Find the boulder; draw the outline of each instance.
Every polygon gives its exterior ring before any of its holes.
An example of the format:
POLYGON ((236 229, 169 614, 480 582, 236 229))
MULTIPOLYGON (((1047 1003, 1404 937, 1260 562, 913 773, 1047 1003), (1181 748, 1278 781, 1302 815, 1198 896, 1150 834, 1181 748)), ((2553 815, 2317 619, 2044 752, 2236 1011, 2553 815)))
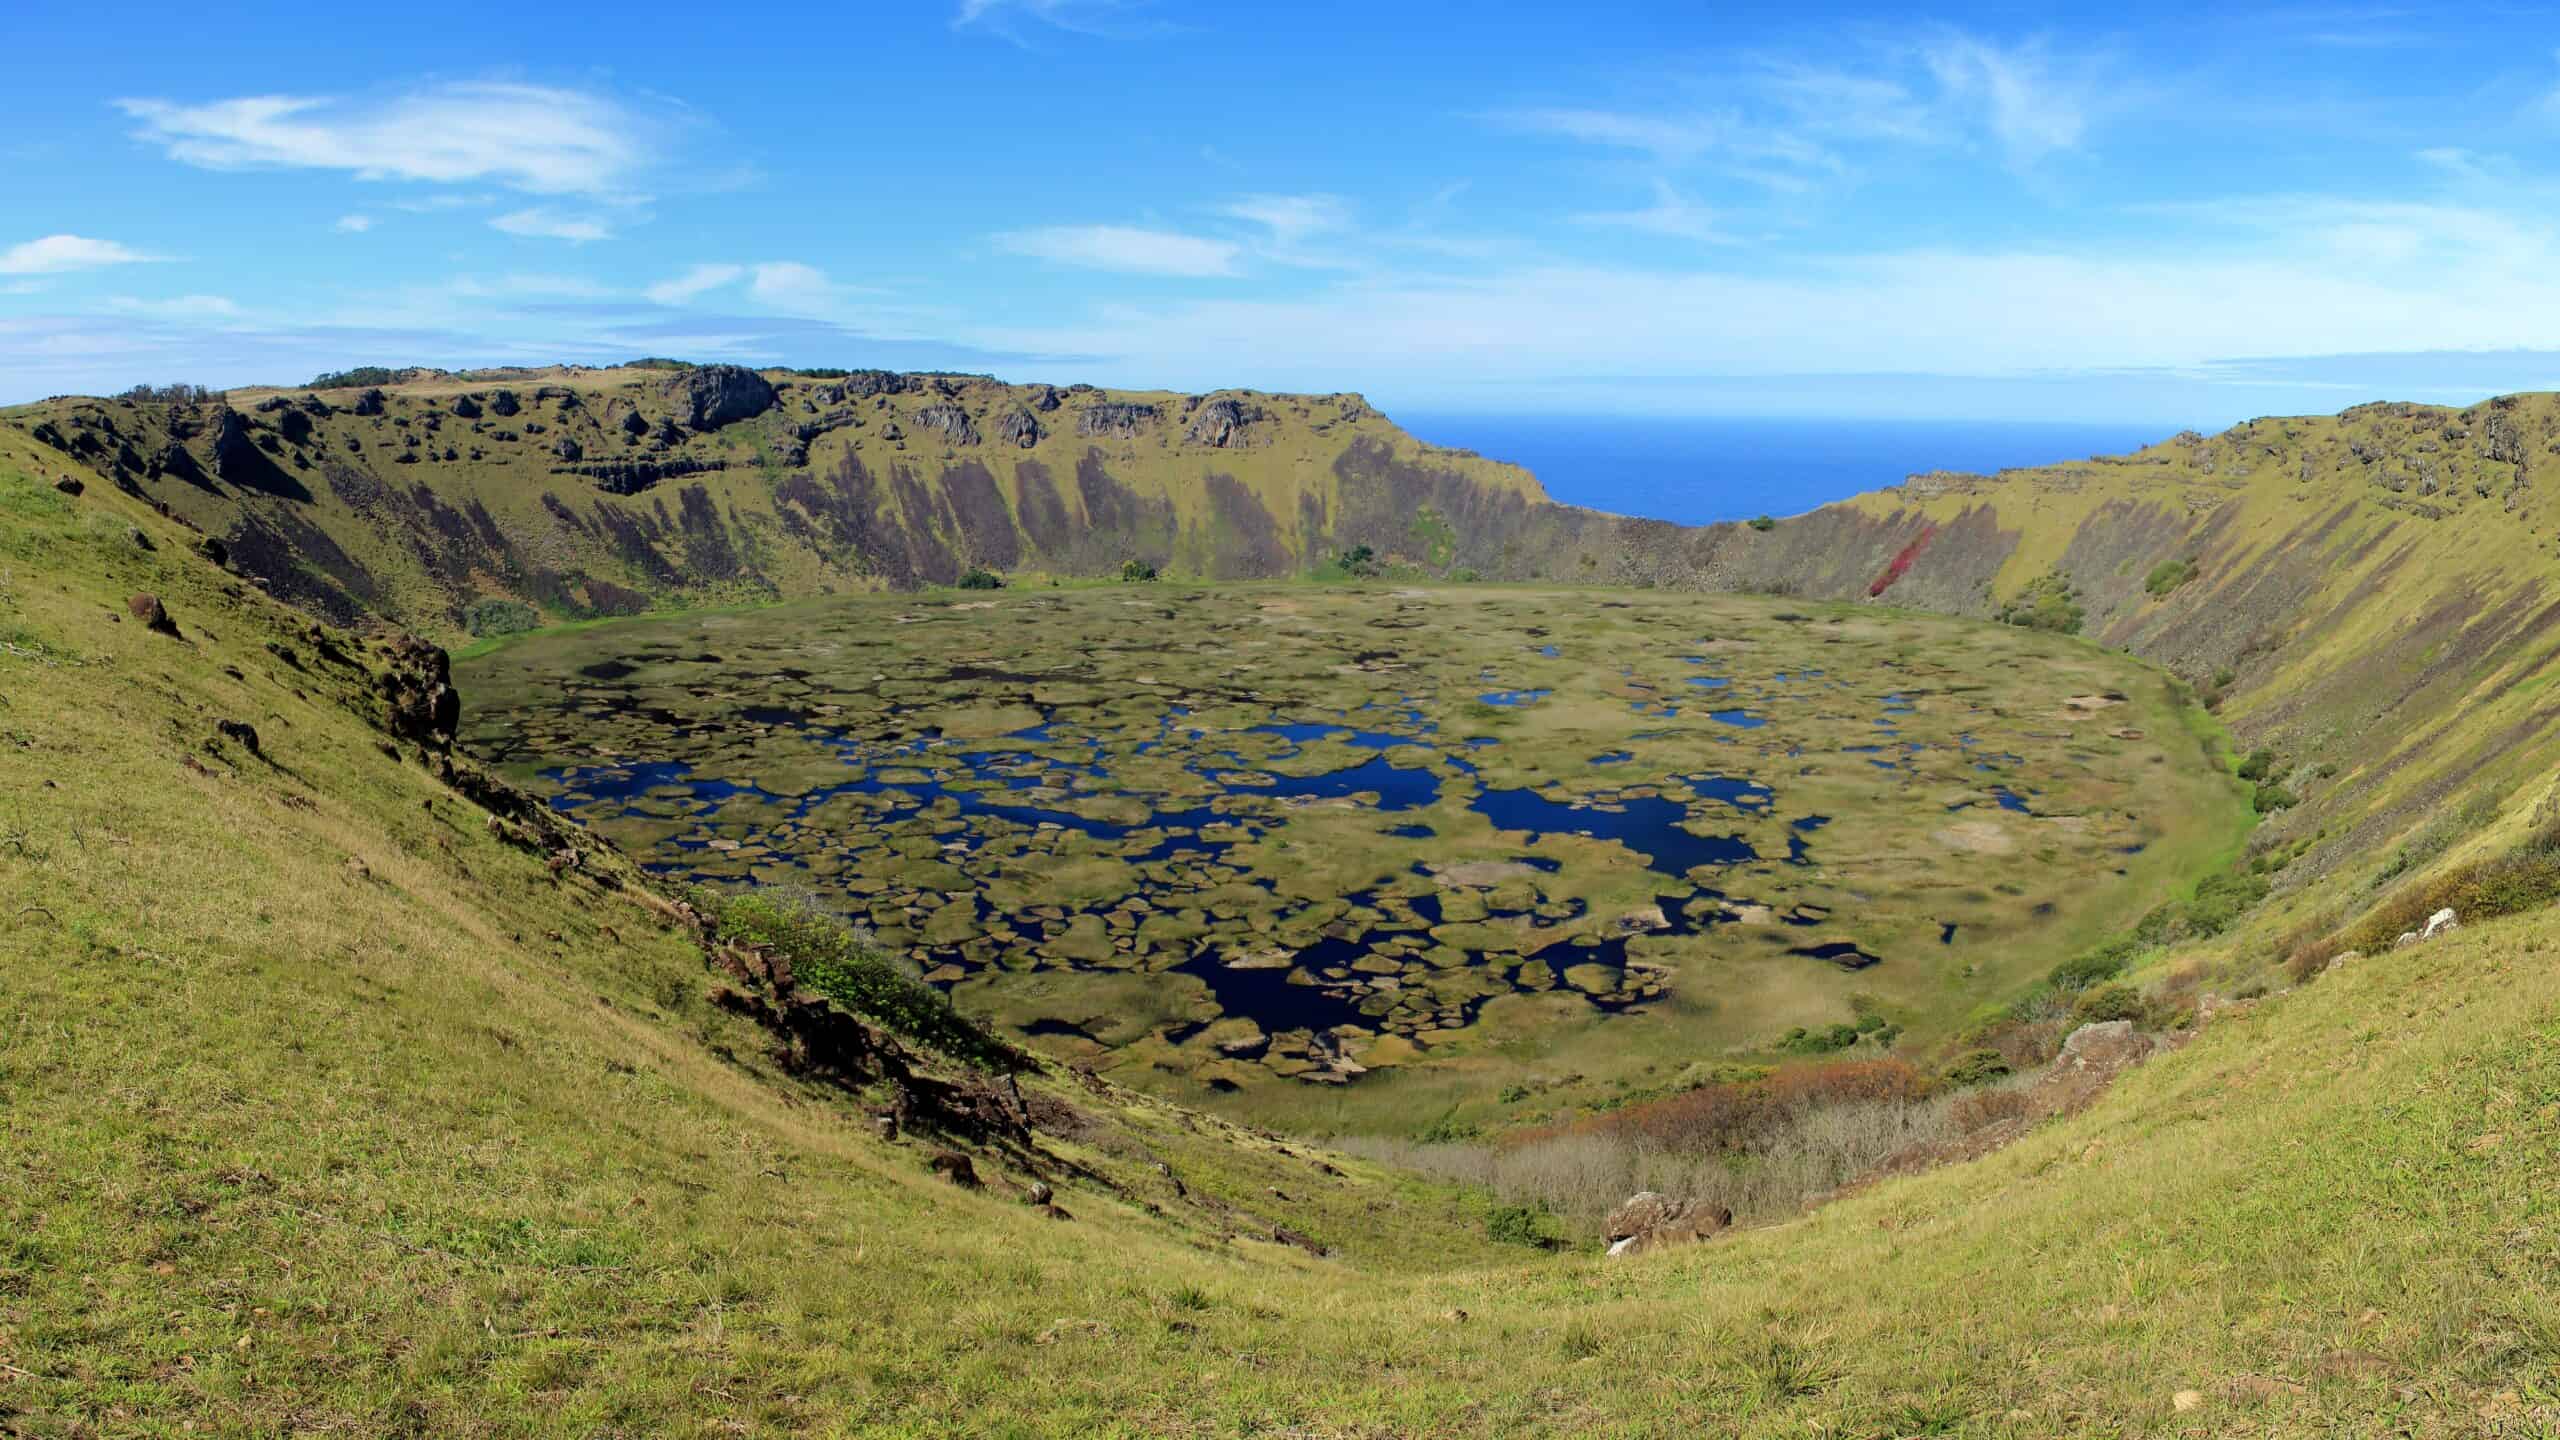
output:
POLYGON ((386 398, 383 391, 377 388, 368 388, 359 394, 353 407, 353 412, 359 416, 380 416, 385 412, 386 398))
POLYGON ((1732 1226, 1730 1208, 1695 1201, 1675 1200, 1657 1192, 1645 1191, 1632 1196, 1609 1215, 1604 1227, 1609 1256, 1624 1256, 1709 1239, 1732 1226))
POLYGON ((1041 413, 1050 413, 1060 408, 1062 402, 1055 388, 1045 383, 1036 387, 1030 402, 1032 407, 1041 413))
POLYGON ((67 496, 76 498, 83 494, 85 487, 82 481, 72 476, 65 475, 58 478, 54 484, 54 489, 67 496))
POLYGON ((254 755, 262 755, 259 735, 249 723, 219 718, 213 727, 220 737, 238 744, 254 755))
POLYGON ((2432 939, 2460 928, 2455 912, 2451 907, 2440 909, 2430 916, 2419 936, 2421 940, 2432 939))
POLYGON ((978 1189, 981 1183, 970 1157, 960 1151, 945 1149, 936 1152, 931 1158, 930 1164, 934 1173, 965 1189, 978 1189))
POLYGON ((513 391, 505 389, 499 389, 492 392, 489 402, 489 410, 491 414, 501 417, 511 417, 520 413, 521 405, 519 399, 513 391))
POLYGON ((467 420, 479 418, 483 412, 477 400, 469 394, 462 394, 454 397, 449 406, 452 414, 459 418, 467 420))
POLYGON ((774 387, 756 372, 740 366, 723 364, 697 367, 672 377, 661 389, 674 406, 683 424, 697 431, 708 431, 766 412, 778 402, 774 387))
POLYGON ((128 603, 128 612, 149 630, 175 638, 179 635, 177 626, 165 607, 156 595, 143 593, 132 596, 128 603))
POLYGON ((554 445, 554 452, 563 462, 577 462, 583 458, 583 447, 573 438, 563 436, 554 445))

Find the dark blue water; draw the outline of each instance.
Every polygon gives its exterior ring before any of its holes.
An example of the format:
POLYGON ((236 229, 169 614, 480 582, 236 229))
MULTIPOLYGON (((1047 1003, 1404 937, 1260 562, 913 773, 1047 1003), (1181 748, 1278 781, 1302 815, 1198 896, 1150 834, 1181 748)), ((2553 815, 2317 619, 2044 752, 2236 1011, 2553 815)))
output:
POLYGON ((2154 424, 1703 418, 1616 416, 1413 414, 1398 410, 1394 418, 1414 435, 1436 444, 1470 449, 1529 468, 1558 502, 1690 524, 1796 514, 1854 494, 1900 483, 1910 474, 1942 469, 1979 472, 2125 453, 2167 438, 2172 428, 2154 424))

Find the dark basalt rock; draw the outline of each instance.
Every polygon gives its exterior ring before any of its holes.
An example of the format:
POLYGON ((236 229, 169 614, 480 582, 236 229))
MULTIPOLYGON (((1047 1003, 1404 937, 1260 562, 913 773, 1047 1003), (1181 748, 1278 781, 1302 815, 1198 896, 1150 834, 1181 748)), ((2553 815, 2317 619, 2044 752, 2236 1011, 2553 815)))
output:
POLYGON ((142 593, 131 597, 128 603, 128 612, 152 632, 176 638, 180 633, 172 617, 157 596, 149 593, 142 593))
POLYGON ((710 365, 687 371, 667 381, 661 390, 675 405, 683 424, 697 431, 707 431, 766 412, 778 402, 775 390, 760 374, 737 365, 710 365))
POLYGON ((213 725, 217 735, 224 739, 240 745, 253 755, 262 755, 260 739, 256 730, 249 723, 227 719, 217 719, 213 725))
POLYGON ((482 408, 475 398, 468 394, 455 396, 450 405, 451 413, 457 417, 466 420, 479 418, 482 414, 482 408))
POLYGON ((516 394, 512 390, 500 389, 491 393, 488 409, 491 414, 500 417, 512 417, 520 412, 521 404, 516 394))
POLYGON ((897 394, 920 390, 922 386, 912 377, 893 372, 879 370, 854 371, 842 381, 842 393, 845 398, 858 399, 897 394))
POLYGON ((627 435, 636 439, 648 431, 648 422, 635 408, 624 414, 619 423, 619 428, 627 435))
POLYGON ((74 477, 66 475, 58 478, 54 483, 54 489, 67 496, 76 498, 83 494, 85 487, 82 481, 74 477))
POLYGON ((562 461, 577 462, 583 458, 583 447, 574 438, 563 436, 553 445, 554 452, 562 461))
POLYGON ((300 408, 288 408, 277 415, 276 422, 277 430, 286 442, 297 445, 307 442, 313 433, 313 424, 311 415, 300 408))
POLYGON ((991 430, 996 440, 1026 449, 1034 447, 1042 436, 1041 428, 1030 412, 1022 409, 1014 409, 998 416, 991 421, 991 430))
POLYGON ((377 388, 368 388, 359 394, 353 407, 353 413, 364 417, 379 416, 385 413, 386 399, 384 392, 377 388))
POLYGON ((553 466, 552 473, 575 476, 593 481, 605 492, 623 495, 638 494, 663 480, 725 469, 728 462, 715 458, 678 457, 664 460, 637 460, 601 461, 553 466))
POLYGON ((214 473, 227 479, 238 480, 244 467, 256 468, 260 466, 246 417, 236 409, 224 405, 216 414, 213 426, 213 443, 214 473))
POLYGON ((953 404, 937 404, 923 408, 914 418, 920 426, 939 434, 956 444, 976 444, 980 437, 970 418, 962 408, 953 404))
POLYGON ((386 728, 397 738, 440 749, 450 745, 460 719, 460 697, 451 684, 449 655, 443 649, 403 633, 390 641, 389 665, 378 677, 378 688, 386 706, 386 728))
POLYGON ((1132 438, 1142 429, 1158 420, 1161 413, 1158 406, 1143 403, 1103 402, 1083 408, 1078 413, 1077 434, 1082 437, 1132 438))
POLYGON ((1056 389, 1052 386, 1044 384, 1037 387, 1029 402, 1032 408, 1043 414, 1055 412, 1063 403, 1056 389))

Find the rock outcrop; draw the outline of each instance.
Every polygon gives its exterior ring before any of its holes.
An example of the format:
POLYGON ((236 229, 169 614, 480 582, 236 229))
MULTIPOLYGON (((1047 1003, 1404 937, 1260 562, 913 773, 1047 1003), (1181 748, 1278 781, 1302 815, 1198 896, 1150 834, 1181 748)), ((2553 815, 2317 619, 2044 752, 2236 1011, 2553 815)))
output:
POLYGON ((1090 438, 1132 438, 1159 418, 1161 411, 1153 404, 1129 402, 1102 402, 1085 407, 1078 412, 1077 435, 1090 438))
POLYGON ((449 655, 443 649, 409 635, 399 635, 390 642, 389 666, 379 675, 378 686, 386 708, 386 728, 396 737, 439 749, 450 746, 460 719, 460 696, 451 683, 449 655))
POLYGON ((708 431, 764 413, 778 402, 774 387, 756 372, 737 365, 710 365, 688 370, 666 382, 662 392, 675 405, 682 424, 696 431, 708 431))
POLYGON ((920 426, 942 436, 955 444, 971 445, 978 443, 979 435, 967 412, 957 405, 945 403, 928 406, 916 413, 915 419, 920 426))
POLYGON ((1609 1215, 1604 1227, 1610 1257, 1631 1255, 1710 1239, 1731 1227, 1733 1215, 1728 1207, 1687 1200, 1676 1200, 1651 1190, 1633 1195, 1609 1215))
POLYGON ((1224 449, 1242 438, 1248 426, 1261 418, 1261 411, 1230 398, 1220 397, 1199 405, 1183 437, 1186 442, 1224 449))

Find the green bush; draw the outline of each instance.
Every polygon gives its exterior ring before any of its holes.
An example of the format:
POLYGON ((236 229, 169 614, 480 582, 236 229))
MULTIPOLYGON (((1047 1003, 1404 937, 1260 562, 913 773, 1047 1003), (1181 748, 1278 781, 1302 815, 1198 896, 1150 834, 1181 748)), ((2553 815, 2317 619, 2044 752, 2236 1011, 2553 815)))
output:
POLYGON ((760 891, 735 895, 695 886, 686 897, 723 938, 773 951, 788 960, 796 982, 825 996, 839 1007, 916 1042, 971 1064, 1002 1069, 1014 1062, 1015 1051, 954 1011, 939 992, 901 971, 867 939, 840 920, 760 891))
POLYGON ((478 639, 517 634, 540 628, 543 619, 535 608, 518 601, 501 599, 482 599, 465 608, 464 621, 466 632, 478 639))
POLYGON ((1996 616, 2001 623, 2058 633, 2078 634, 2084 619, 2084 613, 2067 581, 2057 572, 2032 579, 2014 598, 2002 605, 1996 616))
POLYGON ((2253 783, 2265 779, 2275 764, 2276 757, 2269 748, 2259 747, 2243 759, 2236 772, 2239 778, 2253 783))
POLYGON ((2141 948, 2136 941, 2124 940, 2094 949, 2059 964, 2049 973, 2048 983, 2057 992, 2076 993, 2091 989, 2115 978, 2129 968, 2132 956, 2141 948))
POLYGON ((1486 1223, 1487 1234, 1495 1241, 1537 1248, 1550 1248, 1555 1242, 1546 1214, 1538 1207, 1517 1204, 1497 1206, 1488 1213, 1486 1223))
POLYGON ((1962 1087, 1981 1085, 2011 1074, 2011 1066, 1997 1049, 1979 1048, 1967 1052, 1950 1061, 1940 1074, 1948 1085, 1962 1087))
POLYGON ((2226 689, 2236 681, 2236 672, 2227 666, 2216 669, 2213 679, 2213 686, 2217 689, 2226 689))
POLYGON ((2073 1008, 2072 1018, 2075 1025, 2125 1020, 2139 1022, 2147 1014, 2147 1006, 2140 992, 2130 985, 2121 983, 2107 983, 2087 992, 2073 1008))
POLYGON ((1776 521, 1770 516, 1763 514, 1752 519, 1747 523, 1751 529, 1761 532, 1767 532, 1775 529, 1776 521))
POLYGON ((1481 1128, 1474 1123, 1461 1121, 1451 1114, 1443 1116, 1424 1128, 1417 1136, 1418 1142, 1426 1144, 1454 1144, 1470 1142, 1481 1137, 1481 1128))
POLYGON ((2164 597, 2194 577, 2197 572, 2195 559, 2179 558, 2163 562, 2151 570, 2145 579, 2145 590, 2154 598, 2164 597))
POLYGON ((1125 562, 1120 573, 1120 580, 1125 583, 1138 583, 1153 582, 1159 578, 1157 567, 1145 560, 1133 558, 1125 562))
POLYGON ((1003 588, 1004 584, 1002 577, 982 567, 973 567, 960 577, 957 583, 958 588, 965 590, 984 591, 1003 588))
POLYGON ((1364 544, 1353 546, 1338 553, 1334 565, 1345 575, 1354 578, 1373 578, 1381 572, 1381 564, 1370 546, 1364 544))
POLYGON ((2298 797, 2278 784, 2267 782, 2258 785, 2253 793, 2253 806, 2259 814, 2270 814, 2299 804, 2298 797))

